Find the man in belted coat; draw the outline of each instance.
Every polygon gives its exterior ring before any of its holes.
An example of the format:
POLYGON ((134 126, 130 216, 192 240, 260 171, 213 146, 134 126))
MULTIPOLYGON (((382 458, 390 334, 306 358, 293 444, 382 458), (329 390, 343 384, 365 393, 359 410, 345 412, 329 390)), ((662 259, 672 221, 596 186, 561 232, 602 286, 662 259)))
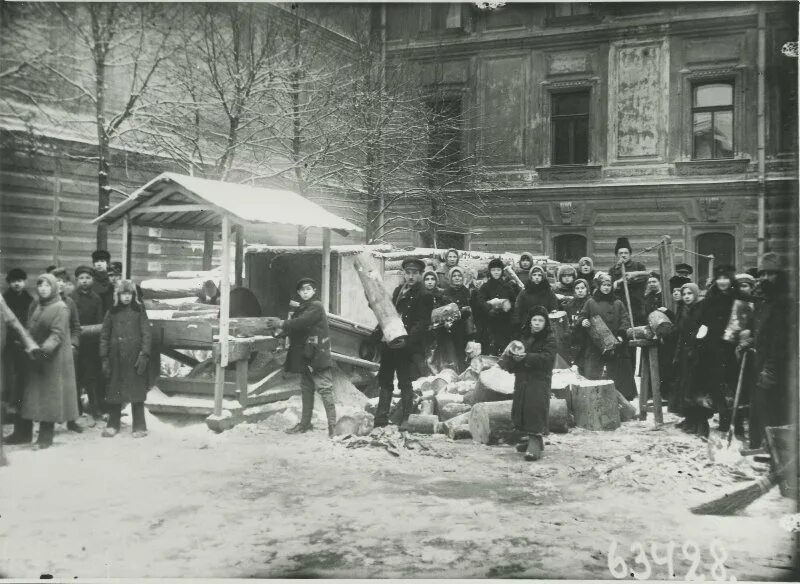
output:
MULTIPOLYGON (((632 249, 628 237, 619 237, 615 247, 616 263, 609 270, 615 290, 615 296, 622 301, 627 309, 627 301, 622 280, 622 265, 624 264, 626 273, 647 271, 644 264, 631 258, 632 249)), ((647 281, 635 282, 629 280, 628 285, 633 322, 631 326, 638 326, 647 324, 647 317, 644 306, 644 299, 647 281)))
MULTIPOLYGON (((412 366, 415 354, 424 353, 426 333, 429 329, 433 307, 433 296, 425 292, 422 285, 422 274, 425 268, 424 262, 416 258, 407 258, 401 263, 404 272, 405 282, 393 291, 392 301, 400 316, 408 336, 399 346, 390 346, 384 342, 381 348, 381 362, 378 378, 380 390, 379 401, 375 416, 375 427, 382 427, 387 425, 394 385, 394 378, 396 373, 401 394, 401 424, 407 420, 413 407, 412 366)), ((376 334, 380 334, 380 329, 376 329, 376 334)))

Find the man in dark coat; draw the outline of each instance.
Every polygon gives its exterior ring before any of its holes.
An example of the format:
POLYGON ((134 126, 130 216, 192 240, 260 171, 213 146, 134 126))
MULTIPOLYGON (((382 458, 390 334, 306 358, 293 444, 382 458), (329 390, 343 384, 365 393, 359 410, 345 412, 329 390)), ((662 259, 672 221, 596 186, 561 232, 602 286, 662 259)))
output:
POLYGON ((290 344, 284 367, 286 371, 301 374, 302 410, 300 423, 285 431, 290 434, 307 432, 313 428, 311 423, 313 412, 315 390, 319 393, 327 416, 329 438, 333 437, 336 420, 336 410, 333 395, 333 382, 329 327, 327 314, 324 305, 316 297, 317 282, 310 278, 301 278, 296 285, 296 290, 301 299, 301 304, 294 310, 291 319, 279 322, 282 333, 288 335, 290 344))
POLYGON ((97 250, 91 254, 94 269, 93 276, 92 290, 102 299, 103 315, 110 309, 114 302, 114 287, 109 277, 109 270, 111 257, 109 252, 105 250, 97 250))
MULTIPOLYGON (((631 259, 632 247, 627 237, 619 237, 615 247, 615 253, 617 261, 608 272, 612 279, 616 293, 616 297, 620 299, 627 308, 627 301, 622 280, 622 265, 624 265, 626 274, 646 271, 646 266, 642 263, 631 259)), ((628 275, 628 287, 630 298, 631 310, 633 314, 633 326, 647 325, 644 307, 644 295, 646 287, 646 278, 639 281, 633 281, 628 275)))
MULTIPOLYGON (((3 388, 2 401, 12 407, 18 412, 21 407, 22 394, 26 380, 26 367, 27 357, 16 332, 9 327, 2 357, 3 361, 3 388)), ((26 289, 27 275, 21 268, 12 268, 5 277, 9 288, 3 293, 3 298, 22 326, 27 326, 29 311, 33 298, 26 289)))
MULTIPOLYGON (((375 416, 375 427, 382 427, 387 425, 394 385, 394 378, 396 373, 401 394, 401 424, 405 422, 411 413, 413 405, 412 374, 412 366, 415 354, 424 353, 426 335, 430 325, 433 306, 433 297, 424 291, 421 277, 425 267, 424 261, 415 258, 407 258, 401 263, 405 276, 405 282, 393 291, 392 301, 400 316, 408 336, 399 346, 390 346, 386 343, 382 344, 380 369, 378 375, 380 390, 379 401, 375 416)), ((375 336, 382 335, 380 328, 376 328, 375 336)))
MULTIPOLYGON (((101 376, 98 369, 100 344, 99 335, 85 338, 79 352, 77 372, 78 376, 79 390, 85 391, 89 399, 89 414, 91 419, 98 418, 101 414, 105 406, 103 396, 98 390, 98 380, 101 376)), ((93 278, 94 270, 87 266, 79 266, 75 271, 77 285, 72 297, 78 309, 81 325, 86 326, 102 324, 104 320, 103 302, 99 295, 93 290, 93 278)))
POLYGON ((742 334, 741 349, 753 349, 754 370, 756 377, 751 402, 749 441, 752 448, 760 448, 765 438, 764 428, 768 426, 778 426, 788 424, 792 404, 788 370, 791 359, 791 341, 792 327, 788 324, 793 321, 792 305, 788 297, 788 283, 779 256, 770 251, 760 258, 758 269, 760 294, 756 300, 753 321, 753 330, 751 334, 742 334))

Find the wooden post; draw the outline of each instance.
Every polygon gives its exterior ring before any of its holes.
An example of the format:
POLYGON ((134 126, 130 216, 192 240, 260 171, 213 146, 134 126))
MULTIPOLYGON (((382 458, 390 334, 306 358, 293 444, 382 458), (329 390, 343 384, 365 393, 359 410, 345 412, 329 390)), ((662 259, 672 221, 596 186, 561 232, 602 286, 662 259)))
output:
POLYGON ((214 416, 221 416, 225 377, 225 369, 228 363, 228 355, 229 351, 228 342, 229 329, 230 275, 230 219, 226 216, 222 217, 222 266, 220 298, 220 318, 219 339, 221 350, 220 359, 216 366, 214 416))
POLYGON ((243 408, 247 406, 248 400, 248 365, 249 359, 247 358, 236 361, 236 386, 239 393, 238 397, 240 404, 243 408))
POLYGON ((241 225, 234 226, 235 234, 235 262, 234 260, 235 268, 235 287, 241 287, 242 285, 243 259, 244 231, 241 225))
POLYGON ((213 253, 214 234, 213 230, 205 230, 204 235, 203 257, 202 264, 202 268, 204 271, 208 271, 212 269, 213 253))
POLYGON ((641 372, 641 379, 639 395, 639 420, 644 421, 647 417, 647 413, 646 409, 648 396, 650 392, 651 379, 649 366, 645 362, 641 372))
POLYGON ((714 268, 715 258, 713 254, 707 256, 708 260, 708 279, 710 279, 713 283, 714 268))
POLYGON ((320 286, 321 290, 320 295, 322 303, 326 311, 330 311, 330 285, 331 263, 331 234, 329 228, 323 228, 322 233, 322 270, 320 286))
POLYGON ((650 383, 653 403, 654 419, 656 426, 663 424, 663 418, 662 401, 660 387, 660 376, 658 356, 658 342, 652 346, 646 348, 649 359, 649 366, 643 359, 643 367, 649 369, 650 375, 650 383))
POLYGON ((128 232, 129 228, 128 221, 128 215, 124 214, 122 220, 122 225, 121 229, 122 233, 121 238, 121 255, 122 269, 121 278, 127 279, 128 269, 128 247, 129 243, 128 232))
MULTIPOLYGON (((674 247, 670 236, 666 235, 663 236, 664 244, 664 255, 666 263, 665 272, 666 270, 666 275, 662 274, 662 282, 669 282, 669 279, 675 275, 675 266, 674 247)), ((677 307, 672 297, 670 289, 669 294, 669 304, 664 305, 669 308, 674 312, 676 311, 677 307)))
POLYGON ((661 274, 661 282, 663 306, 674 311, 671 291, 669 287, 668 262, 666 242, 662 241, 658 248, 659 273, 661 274))

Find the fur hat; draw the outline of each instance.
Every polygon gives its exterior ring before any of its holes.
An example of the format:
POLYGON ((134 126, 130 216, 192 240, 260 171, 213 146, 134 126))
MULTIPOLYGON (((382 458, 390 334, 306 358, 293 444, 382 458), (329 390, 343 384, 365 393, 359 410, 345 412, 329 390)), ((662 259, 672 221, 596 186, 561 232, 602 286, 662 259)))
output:
POLYGON ((756 280, 751 274, 745 273, 740 273, 735 275, 735 281, 737 284, 745 282, 755 286, 756 280))
POLYGON ((774 252, 767 252, 758 260, 758 272, 777 272, 782 270, 782 263, 780 257, 774 252))
POLYGON ((713 279, 715 280, 721 277, 726 277, 733 282, 736 271, 735 267, 730 265, 723 264, 715 267, 713 271, 713 279))
POLYGON ((689 275, 693 274, 693 268, 688 264, 684 263, 680 263, 675 265, 675 271, 678 272, 684 271, 685 272, 689 275))
POLYGON ((425 262, 418 258, 408 257, 403 260, 401 264, 402 271, 408 268, 416 268, 419 272, 423 272, 425 270, 426 266, 425 262))
POLYGON ((527 252, 523 252, 520 256, 519 262, 517 263, 521 263, 523 259, 527 259, 532 265, 533 263, 533 256, 531 253, 527 252))
POLYGON ((501 258, 494 258, 489 262, 488 267, 489 270, 496 268, 504 269, 504 264, 501 258))
POLYGON ((547 309, 543 306, 539 305, 535 305, 528 310, 527 318, 526 322, 529 323, 533 316, 541 316, 545 318, 546 323, 550 322, 547 309))
POLYGON ((130 293, 133 295, 132 302, 133 305, 138 305, 139 300, 136 285, 130 280, 120 280, 116 285, 114 291, 114 306, 116 307, 120 305, 119 298, 120 294, 125 293, 130 293))
POLYGON ((309 277, 303 277, 298 280, 296 284, 295 291, 299 291, 302 286, 309 284, 316 290, 318 288, 317 284, 315 280, 309 277))
POLYGON ((685 289, 690 289, 694 293, 695 299, 695 303, 700 300, 700 291, 698 285, 692 282, 689 282, 684 284, 681 288, 681 295, 685 289))
POLYGON ((582 257, 578 262, 579 269, 582 265, 587 264, 594 270, 594 266, 592 258, 588 257, 582 257))
POLYGON ((104 260, 109 263, 111 259, 110 253, 105 250, 97 250, 92 253, 91 258, 92 256, 92 262, 96 262, 99 261, 104 260))
POLYGON ((629 252, 633 252, 629 239, 626 237, 618 237, 615 247, 614 252, 616 255, 620 249, 624 248, 629 250, 629 252))
POLYGON ((11 282, 21 280, 27 280, 27 274, 20 268, 13 268, 7 273, 6 278, 6 282, 10 284, 11 282))
POLYGON ((76 278, 81 274, 86 273, 93 277, 94 277, 94 272, 93 268, 90 267, 85 265, 82 265, 75 269, 74 274, 76 278))
POLYGON ((757 279, 758 277, 758 268, 752 267, 748 269, 744 272, 746 273, 757 279))
POLYGON ((670 292, 676 288, 682 288, 682 286, 688 283, 691 283, 691 280, 687 277, 676 275, 670 278, 669 282, 670 292))
POLYGON ((575 279, 577 276, 577 272, 575 268, 571 265, 567 264, 563 264, 558 267, 557 273, 557 278, 560 283, 563 276, 568 275, 572 275, 575 279))
POLYGON ((46 267, 45 272, 48 273, 48 274, 53 272, 58 266, 54 264, 46 267))
POLYGON ((661 274, 655 271, 651 271, 649 274, 648 279, 651 277, 655 278, 660 282, 661 280, 661 274))
POLYGON ((71 281, 70 276, 67 271, 65 267, 60 267, 55 269, 50 273, 58 279, 68 282, 71 281))

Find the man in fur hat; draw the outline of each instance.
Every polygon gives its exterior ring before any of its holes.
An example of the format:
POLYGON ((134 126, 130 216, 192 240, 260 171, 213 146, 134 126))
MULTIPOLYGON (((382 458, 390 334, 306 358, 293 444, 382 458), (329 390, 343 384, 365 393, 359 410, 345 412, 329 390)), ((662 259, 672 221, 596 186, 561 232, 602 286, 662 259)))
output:
POLYGON ((114 298, 114 287, 110 280, 108 272, 109 270, 111 257, 109 252, 105 250, 97 250, 92 253, 93 271, 93 281, 92 288, 102 300, 103 306, 103 315, 109 310, 113 304, 114 298))
MULTIPOLYGON (((392 346, 384 342, 381 348, 381 360, 378 380, 380 389, 379 400, 375 416, 375 427, 382 427, 388 425, 392 396, 394 389, 394 378, 396 374, 401 395, 401 424, 407 420, 413 409, 412 368, 415 354, 424 353, 426 335, 429 328, 433 306, 433 297, 424 291, 422 284, 422 274, 426 267, 424 262, 417 258, 406 258, 401 265, 404 272, 405 282, 395 288, 392 294, 392 301, 402 321, 408 335, 406 339, 398 345, 392 346)), ((382 338, 382 331, 378 325, 373 335, 376 339, 382 338)))
POLYGON ((644 296, 647 283, 647 279, 637 280, 632 280, 629 274, 633 272, 643 272, 647 270, 644 264, 631 259, 632 247, 627 237, 619 237, 615 246, 616 263, 609 270, 617 296, 627 308, 627 301, 622 280, 622 266, 624 266, 628 281, 631 309, 634 321, 632 326, 640 326, 646 324, 646 316, 644 306, 644 296))
POLYGON ((768 426, 778 426, 787 424, 792 403, 790 393, 788 368, 792 358, 790 336, 792 332, 791 322, 796 322, 796 316, 788 296, 788 281, 780 258, 775 252, 768 252, 761 257, 758 263, 759 285, 760 294, 755 305, 752 334, 743 330, 740 336, 740 349, 753 349, 754 369, 756 378, 751 399, 750 426, 750 447, 759 448, 765 440, 764 428, 768 426))

